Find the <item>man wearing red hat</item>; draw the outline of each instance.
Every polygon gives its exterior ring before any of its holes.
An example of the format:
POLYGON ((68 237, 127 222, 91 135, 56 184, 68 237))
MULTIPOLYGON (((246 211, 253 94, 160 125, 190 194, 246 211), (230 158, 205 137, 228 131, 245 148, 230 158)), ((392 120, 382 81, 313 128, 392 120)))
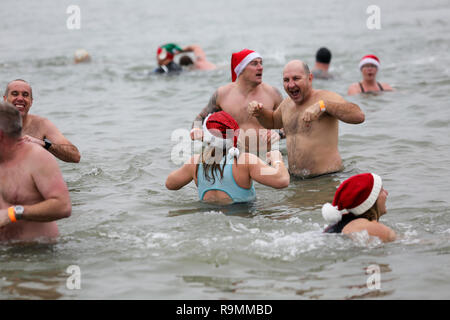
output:
POLYGON ((348 102, 336 93, 324 90, 316 90, 312 88, 313 75, 306 64, 299 60, 294 60, 286 64, 283 73, 283 80, 284 88, 288 96, 275 111, 267 110, 260 101, 252 101, 248 107, 248 113, 256 118, 266 128, 283 128, 286 135, 286 143, 288 154, 289 170, 291 174, 300 178, 307 178, 343 170, 342 160, 338 150, 338 136, 339 120, 348 123, 355 124, 362 123, 365 117, 358 105, 348 102))
POLYGON ((359 68, 362 74, 363 78, 362 82, 355 83, 351 84, 348 90, 348 95, 353 95, 361 93, 370 93, 386 91, 392 91, 393 89, 389 84, 385 83, 380 83, 376 81, 376 76, 378 71, 380 67, 380 62, 378 57, 374 55, 365 55, 361 60, 359 64, 359 68))
POLYGON ((231 67, 232 82, 217 89, 206 106, 195 119, 192 127, 191 134, 191 139, 201 139, 203 135, 201 127, 204 120, 208 114, 223 110, 230 114, 238 123, 241 129, 241 141, 245 141, 246 151, 253 152, 257 150, 251 150, 250 146, 256 146, 259 152, 261 147, 260 142, 267 142, 267 151, 271 150, 271 143, 279 139, 279 135, 275 132, 271 130, 266 130, 260 131, 263 127, 259 124, 257 120, 247 116, 247 107, 250 101, 257 100, 262 102, 265 109, 273 111, 278 107, 282 100, 280 92, 275 88, 267 84, 262 82, 263 67, 261 55, 254 51, 246 49, 232 54, 231 67))

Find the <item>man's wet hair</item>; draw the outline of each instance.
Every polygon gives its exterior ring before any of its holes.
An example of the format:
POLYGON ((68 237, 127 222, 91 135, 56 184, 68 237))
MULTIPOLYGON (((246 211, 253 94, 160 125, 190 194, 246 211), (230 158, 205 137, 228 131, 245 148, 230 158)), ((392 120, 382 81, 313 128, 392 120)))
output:
POLYGON ((308 65, 304 62, 302 62, 303 64, 303 68, 306 75, 307 76, 309 76, 310 72, 311 73, 308 65))
POLYGON ((331 60, 332 56, 330 50, 325 47, 323 47, 319 49, 316 54, 316 61, 322 63, 329 64, 331 60))
POLYGON ((182 66, 189 66, 194 64, 193 60, 187 55, 184 55, 180 57, 179 64, 182 66))
POLYGON ((8 97, 7 96, 9 92, 9 86, 12 82, 19 81, 23 82, 29 85, 30 87, 30 97, 33 98, 32 90, 31 86, 26 80, 20 79, 17 79, 13 80, 9 82, 8 83, 5 90, 4 95, 4 96, 8 97))
POLYGON ((0 104, 0 130, 4 132, 8 136, 13 138, 17 138, 21 137, 22 131, 22 119, 19 111, 9 102, 1 101, 0 104))

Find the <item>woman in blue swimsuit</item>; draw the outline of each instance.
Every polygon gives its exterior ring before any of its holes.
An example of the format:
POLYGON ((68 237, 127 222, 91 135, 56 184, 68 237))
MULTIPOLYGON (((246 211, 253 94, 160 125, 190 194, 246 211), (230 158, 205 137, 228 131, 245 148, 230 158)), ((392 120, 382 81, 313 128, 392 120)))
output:
POLYGON ((289 186, 290 176, 279 151, 272 151, 267 154, 267 159, 271 165, 267 164, 255 155, 248 153, 240 154, 237 144, 239 129, 237 122, 226 112, 221 111, 209 115, 205 120, 203 126, 204 136, 203 140, 204 146, 202 154, 194 155, 180 168, 172 172, 166 180, 166 187, 170 190, 178 190, 193 180, 198 187, 199 200, 211 203, 226 204, 255 201, 256 195, 253 180, 265 185, 280 189, 289 186))

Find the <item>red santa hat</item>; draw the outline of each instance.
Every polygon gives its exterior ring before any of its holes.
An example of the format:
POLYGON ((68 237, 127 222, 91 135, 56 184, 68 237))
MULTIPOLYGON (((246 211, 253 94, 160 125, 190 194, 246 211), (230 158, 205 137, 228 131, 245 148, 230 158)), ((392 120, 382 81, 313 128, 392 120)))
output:
POLYGON ((382 180, 378 175, 371 173, 364 173, 353 176, 342 183, 338 188, 335 194, 332 204, 326 203, 322 208, 322 214, 325 220, 330 223, 335 223, 341 220, 343 214, 350 212, 356 215, 361 215, 371 208, 375 203, 380 193, 382 185, 382 180))
POLYGON ((366 64, 374 64, 379 70, 380 66, 380 62, 378 58, 374 55, 365 55, 361 60, 359 64, 359 69, 360 69, 366 64))
POLYGON ((232 81, 234 82, 242 72, 249 63, 253 60, 257 58, 262 58, 262 56, 258 53, 254 51, 247 49, 243 49, 242 51, 238 52, 232 54, 231 63, 231 67, 232 81))
POLYGON ((239 126, 235 119, 230 115, 224 111, 220 111, 208 115, 203 124, 203 130, 204 134, 203 141, 209 145, 219 148, 223 148, 227 149, 229 154, 238 158, 239 154, 239 150, 237 149, 237 145, 239 133, 239 126))

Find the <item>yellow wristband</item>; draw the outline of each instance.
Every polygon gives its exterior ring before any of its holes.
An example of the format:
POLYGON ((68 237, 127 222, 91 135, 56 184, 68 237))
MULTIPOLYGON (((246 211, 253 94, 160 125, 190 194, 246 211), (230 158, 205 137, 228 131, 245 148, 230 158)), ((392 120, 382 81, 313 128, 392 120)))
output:
POLYGON ((12 221, 10 222, 14 222, 18 221, 16 219, 14 207, 9 207, 8 209, 8 213, 9 219, 12 221))
POLYGON ((326 111, 326 108, 323 100, 321 100, 319 101, 320 109, 323 113, 324 112, 326 111))

